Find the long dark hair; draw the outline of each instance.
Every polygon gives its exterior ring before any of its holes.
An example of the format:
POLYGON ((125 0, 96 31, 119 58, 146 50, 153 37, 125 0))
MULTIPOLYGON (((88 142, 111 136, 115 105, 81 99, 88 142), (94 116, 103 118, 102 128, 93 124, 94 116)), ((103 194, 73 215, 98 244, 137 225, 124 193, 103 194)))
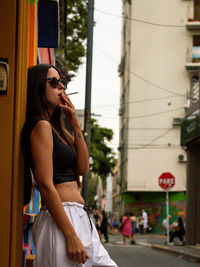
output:
POLYGON ((47 64, 40 64, 33 66, 28 69, 28 73, 27 92, 27 102, 26 115, 26 119, 27 121, 33 118, 40 116, 43 114, 47 113, 48 114, 47 102, 46 95, 46 81, 47 75, 49 68, 53 68, 57 70, 59 74, 59 72, 54 66, 47 64))
MULTIPOLYGON (((46 114, 54 128, 60 133, 67 143, 68 143, 74 148, 74 140, 71 134, 64 128, 63 117, 61 113, 61 107, 56 108, 54 112, 50 118, 48 110, 48 102, 46 96, 46 81, 48 70, 53 67, 58 73, 61 77, 59 70, 55 66, 48 64, 39 64, 34 66, 33 66, 28 69, 27 94, 26 119, 26 121, 22 130, 21 141, 22 149, 24 156, 24 176, 25 174, 24 181, 24 205, 29 204, 30 200, 32 189, 33 184, 31 171, 32 163, 30 144, 30 121, 36 118, 40 118, 46 114)), ((79 185, 79 182, 77 177, 77 181, 79 185)))

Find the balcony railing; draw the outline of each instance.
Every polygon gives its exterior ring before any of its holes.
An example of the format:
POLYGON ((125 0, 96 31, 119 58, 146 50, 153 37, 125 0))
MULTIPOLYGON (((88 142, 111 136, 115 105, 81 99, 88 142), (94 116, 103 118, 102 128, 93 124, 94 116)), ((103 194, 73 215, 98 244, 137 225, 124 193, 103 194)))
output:
POLYGON ((191 78, 191 83, 189 99, 189 106, 186 110, 186 116, 188 116, 193 113, 197 110, 199 109, 200 105, 200 75, 200 71, 198 72, 196 72, 191 78))
POLYGON ((187 57, 186 61, 187 61, 186 65, 186 69, 189 71, 195 71, 200 70, 200 46, 195 46, 191 49, 188 49, 187 53, 187 57))
POLYGON ((200 21, 195 19, 188 19, 187 23, 186 24, 186 28, 189 30, 200 30, 200 21))
POLYGON ((200 98, 199 99, 200 93, 199 79, 199 75, 197 74, 198 75, 194 75, 191 79, 191 83, 190 98, 190 104, 191 106, 198 102, 200 98))

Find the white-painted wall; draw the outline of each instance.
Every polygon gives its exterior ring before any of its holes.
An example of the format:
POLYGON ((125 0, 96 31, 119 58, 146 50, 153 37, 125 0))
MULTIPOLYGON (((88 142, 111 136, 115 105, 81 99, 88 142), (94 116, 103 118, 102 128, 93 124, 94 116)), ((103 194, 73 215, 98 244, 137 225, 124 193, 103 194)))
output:
POLYGON ((186 187, 186 171, 185 167, 186 167, 185 163, 178 163, 177 157, 180 150, 168 149, 153 149, 151 150, 140 150, 135 153, 129 153, 128 161, 133 164, 129 164, 128 173, 128 191, 163 191, 158 184, 158 179, 161 174, 165 172, 170 172, 175 178, 175 185, 171 191, 184 191, 186 187))
POLYGON ((106 198, 105 211, 107 212, 111 212, 112 210, 112 179, 113 179, 111 175, 108 175, 106 179, 106 198))
MULTIPOLYGON (((122 117, 123 120, 128 120, 128 131, 126 140, 127 158, 127 177, 123 177, 127 183, 127 191, 158 191, 162 190, 158 185, 158 177, 164 172, 170 172, 175 176, 176 184, 173 191, 182 191, 186 189, 186 164, 178 162, 178 155, 183 154, 186 158, 186 153, 180 146, 180 126, 173 126, 172 122, 174 118, 182 118, 185 116, 184 107, 187 101, 186 95, 190 87, 190 79, 185 67, 188 49, 192 47, 192 40, 191 35, 187 30, 185 26, 187 19, 193 17, 193 1, 173 0, 134 0, 130 6, 125 2, 124 15, 129 14, 132 18, 141 21, 129 20, 126 22, 128 31, 126 31, 127 39, 123 44, 122 55, 126 53, 127 57, 124 78, 124 82, 121 82, 121 96, 126 88, 126 98, 125 111, 122 117), (150 23, 166 25, 177 25, 183 27, 170 27, 153 25, 150 23), (130 39, 130 43, 126 42, 130 39)), ((120 127, 124 127, 121 119, 120 127)))

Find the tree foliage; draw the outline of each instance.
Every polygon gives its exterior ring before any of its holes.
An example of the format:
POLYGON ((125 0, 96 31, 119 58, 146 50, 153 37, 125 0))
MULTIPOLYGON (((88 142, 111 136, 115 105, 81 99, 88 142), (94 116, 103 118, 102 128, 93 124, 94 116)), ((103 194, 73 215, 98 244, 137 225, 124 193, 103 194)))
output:
POLYGON ((86 42, 85 42, 87 35, 87 16, 88 12, 87 7, 87 0, 61 0, 60 3, 60 44, 59 49, 56 49, 56 55, 57 63, 58 67, 62 68, 62 70, 67 71, 70 77, 74 77, 76 72, 81 64, 83 63, 83 58, 86 53, 86 42))
POLYGON ((111 175, 116 164, 115 154, 113 150, 109 145, 109 143, 112 139, 113 137, 113 133, 112 129, 105 128, 98 125, 96 120, 95 119, 91 119, 91 133, 90 154, 91 158, 92 156, 93 162, 91 165, 91 172, 101 177, 104 185, 105 185, 105 180, 108 174, 111 173, 111 175))
POLYGON ((89 206, 94 207, 96 207, 96 202, 94 198, 95 198, 97 192, 98 178, 99 177, 92 177, 94 178, 90 178, 89 181, 89 192, 88 196, 89 206))
POLYGON ((116 164, 115 154, 113 150, 109 145, 109 143, 112 139, 113 137, 113 133, 112 129, 109 129, 104 127, 100 127, 95 119, 91 119, 91 132, 90 153, 90 157, 91 155, 93 161, 90 167, 89 191, 89 198, 88 198, 90 206, 95 207, 96 205, 94 198, 96 196, 97 190, 98 180, 98 176, 100 176, 101 177, 104 189, 105 189, 106 182, 106 178, 109 173, 113 173, 114 168, 116 164))

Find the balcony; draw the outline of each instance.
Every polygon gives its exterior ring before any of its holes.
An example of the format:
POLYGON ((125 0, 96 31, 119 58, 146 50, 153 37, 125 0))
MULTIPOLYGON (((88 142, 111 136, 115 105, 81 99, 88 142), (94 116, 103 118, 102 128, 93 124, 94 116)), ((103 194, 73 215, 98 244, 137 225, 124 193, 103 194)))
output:
POLYGON ((186 22, 186 27, 188 30, 192 30, 193 31, 194 30, 195 31, 199 30, 200 32, 200 21, 196 19, 188 19, 187 24, 186 22))
POLYGON ((187 62, 185 66, 187 70, 193 72, 200 71, 200 46, 194 46, 192 49, 188 49, 187 54, 187 62))
POLYGON ((198 71, 191 76, 191 78, 190 85, 191 83, 190 91, 189 100, 188 98, 189 103, 189 107, 185 110, 186 114, 186 116, 189 116, 194 113, 198 110, 199 110, 200 106, 200 74, 198 71))

